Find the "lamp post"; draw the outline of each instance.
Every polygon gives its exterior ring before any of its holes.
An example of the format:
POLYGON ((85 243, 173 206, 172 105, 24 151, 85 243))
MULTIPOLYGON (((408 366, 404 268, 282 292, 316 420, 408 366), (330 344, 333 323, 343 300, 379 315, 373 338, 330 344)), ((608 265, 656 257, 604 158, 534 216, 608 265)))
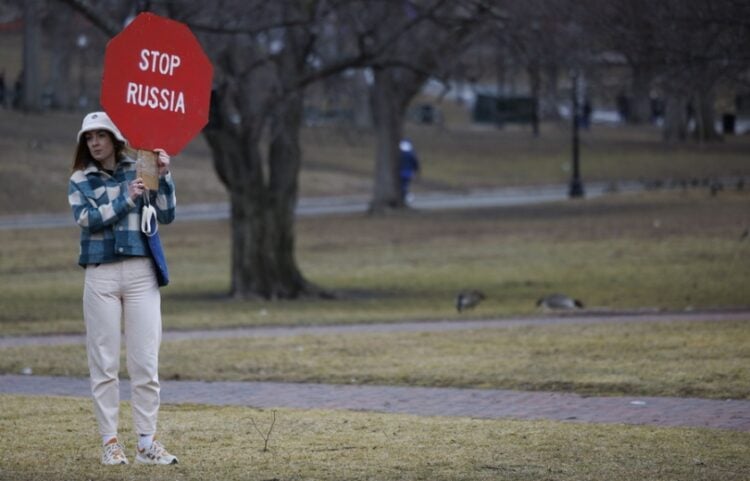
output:
POLYGON ((572 171, 572 175, 569 187, 569 198, 580 198, 584 196, 584 188, 580 177, 579 154, 579 128, 580 122, 579 89, 579 80, 577 70, 573 70, 572 75, 572 157, 573 166, 572 171))
POLYGON ((79 49, 80 56, 79 71, 79 86, 78 107, 85 110, 88 106, 88 95, 86 83, 87 65, 86 59, 87 55, 86 49, 89 45, 89 41, 88 36, 84 33, 82 33, 77 36, 76 44, 79 49))

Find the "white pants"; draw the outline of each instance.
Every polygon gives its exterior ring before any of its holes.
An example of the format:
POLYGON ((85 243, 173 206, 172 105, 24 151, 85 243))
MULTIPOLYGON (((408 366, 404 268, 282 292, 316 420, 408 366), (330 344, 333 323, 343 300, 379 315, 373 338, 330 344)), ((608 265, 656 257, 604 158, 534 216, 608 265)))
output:
POLYGON ((119 378, 121 335, 121 321, 124 321, 124 328, 127 357, 127 368, 131 383, 131 397, 134 426, 137 434, 155 434, 160 400, 160 386, 158 376, 158 356, 161 339, 160 295, 151 259, 146 257, 137 257, 123 261, 95 266, 91 265, 86 268, 83 298, 83 310, 87 336, 87 350, 92 392, 99 429, 102 436, 117 434, 119 415, 119 378))

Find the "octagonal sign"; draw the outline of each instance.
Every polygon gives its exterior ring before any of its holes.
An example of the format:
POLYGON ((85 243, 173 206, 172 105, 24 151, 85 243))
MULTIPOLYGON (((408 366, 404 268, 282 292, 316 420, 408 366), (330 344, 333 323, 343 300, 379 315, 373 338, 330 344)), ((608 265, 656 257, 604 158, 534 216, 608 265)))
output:
POLYGON ((121 32, 109 41, 105 52, 104 69, 101 94, 101 104, 134 148, 148 150, 162 148, 172 155, 176 155, 198 134, 208 121, 213 68, 197 39, 186 25, 151 13, 141 13, 121 32))

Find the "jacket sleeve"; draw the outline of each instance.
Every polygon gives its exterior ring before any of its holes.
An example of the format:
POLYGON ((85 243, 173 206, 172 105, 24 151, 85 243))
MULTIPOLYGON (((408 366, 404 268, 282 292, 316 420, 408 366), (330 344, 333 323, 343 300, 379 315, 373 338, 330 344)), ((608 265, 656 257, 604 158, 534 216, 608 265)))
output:
POLYGON ((155 206, 157 213, 157 219, 160 224, 169 224, 174 220, 175 216, 176 203, 175 186, 170 172, 159 179, 159 186, 155 200, 151 203, 155 206))
POLYGON ((78 182, 73 178, 70 179, 68 191, 68 201, 71 207, 74 219, 81 228, 89 232, 97 232, 125 217, 135 206, 134 202, 127 194, 127 190, 122 190, 118 196, 105 203, 98 204, 95 198, 92 197, 93 193, 87 195, 84 191, 85 182, 78 182))

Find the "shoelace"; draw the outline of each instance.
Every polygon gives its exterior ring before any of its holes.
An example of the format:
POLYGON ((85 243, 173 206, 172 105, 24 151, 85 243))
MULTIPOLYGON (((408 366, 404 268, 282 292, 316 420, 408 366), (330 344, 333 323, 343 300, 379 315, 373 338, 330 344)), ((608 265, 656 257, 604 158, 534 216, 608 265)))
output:
POLYGON ((162 457, 166 453, 166 449, 164 448, 162 444, 157 441, 154 441, 151 446, 143 451, 145 455, 153 459, 158 459, 162 457))
POLYGON ((107 457, 111 459, 125 459, 124 451, 122 447, 117 443, 106 446, 105 452, 107 457))

